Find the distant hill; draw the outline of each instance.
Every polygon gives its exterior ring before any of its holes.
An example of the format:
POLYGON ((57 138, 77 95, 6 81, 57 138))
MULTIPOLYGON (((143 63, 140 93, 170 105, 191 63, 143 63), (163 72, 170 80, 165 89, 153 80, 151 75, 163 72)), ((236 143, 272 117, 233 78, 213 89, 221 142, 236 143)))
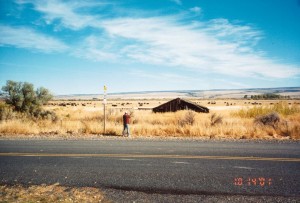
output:
MULTIPOLYGON (((202 90, 195 90, 161 91, 154 91, 132 92, 108 93, 107 98, 114 99, 152 99, 175 98, 179 97, 182 98, 188 98, 211 99, 231 99, 242 99, 247 94, 249 98, 252 95, 258 95, 265 94, 269 93, 278 94, 282 96, 290 96, 291 99, 300 99, 300 87, 284 87, 280 88, 262 88, 240 89, 224 89, 202 90)), ((56 95, 53 99, 60 100, 96 100, 103 99, 103 95, 99 94, 74 94, 70 95, 56 95)))

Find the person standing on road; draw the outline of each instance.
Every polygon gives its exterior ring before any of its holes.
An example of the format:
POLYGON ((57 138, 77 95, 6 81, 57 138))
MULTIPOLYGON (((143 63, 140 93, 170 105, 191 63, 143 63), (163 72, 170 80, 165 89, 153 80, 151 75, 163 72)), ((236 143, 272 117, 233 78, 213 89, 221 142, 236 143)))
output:
POLYGON ((130 114, 129 116, 127 112, 125 112, 125 114, 123 116, 123 127, 124 125, 123 132, 123 136, 125 136, 127 134, 128 137, 130 137, 129 125, 130 119, 130 114))

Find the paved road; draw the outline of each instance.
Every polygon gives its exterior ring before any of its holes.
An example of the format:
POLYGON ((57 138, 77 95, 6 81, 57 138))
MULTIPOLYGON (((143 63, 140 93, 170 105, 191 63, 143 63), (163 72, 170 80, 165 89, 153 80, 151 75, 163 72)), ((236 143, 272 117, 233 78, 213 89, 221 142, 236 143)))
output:
POLYGON ((0 141, 0 184, 40 184, 44 183, 51 184, 58 182, 62 185, 71 186, 85 186, 100 187, 108 190, 134 191, 146 194, 181 195, 188 197, 189 195, 222 196, 234 196, 238 195, 247 196, 277 196, 299 200, 300 194, 300 143, 290 142, 257 142, 237 141, 233 142, 225 141, 166 141, 154 140, 102 139, 104 140, 80 141, 42 141, 34 140, 12 141, 0 141))

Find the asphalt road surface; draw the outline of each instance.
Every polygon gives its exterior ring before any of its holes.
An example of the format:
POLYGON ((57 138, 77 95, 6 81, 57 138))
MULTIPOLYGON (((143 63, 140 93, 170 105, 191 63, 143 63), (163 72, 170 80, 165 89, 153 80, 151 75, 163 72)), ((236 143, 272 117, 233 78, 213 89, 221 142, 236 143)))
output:
POLYGON ((208 202, 224 198, 224 202, 234 200, 238 202, 246 200, 261 201, 300 201, 300 142, 220 141, 166 140, 132 140, 120 138, 121 139, 109 139, 85 141, 70 141, 62 140, 52 141, 38 140, 0 141, 0 184, 50 184, 59 183, 66 186, 86 186, 102 188, 107 195, 117 202, 183 202, 195 202, 204 201, 208 202))

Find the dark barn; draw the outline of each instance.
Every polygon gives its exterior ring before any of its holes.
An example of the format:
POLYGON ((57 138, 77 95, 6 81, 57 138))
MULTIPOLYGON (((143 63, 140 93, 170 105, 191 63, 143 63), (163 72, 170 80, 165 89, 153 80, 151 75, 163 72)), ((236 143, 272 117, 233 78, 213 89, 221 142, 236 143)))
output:
POLYGON ((177 98, 163 104, 154 108, 153 107, 153 112, 157 113, 158 112, 175 112, 179 110, 192 110, 198 112, 209 113, 209 109, 203 106, 198 105, 188 101, 178 98, 177 98))

